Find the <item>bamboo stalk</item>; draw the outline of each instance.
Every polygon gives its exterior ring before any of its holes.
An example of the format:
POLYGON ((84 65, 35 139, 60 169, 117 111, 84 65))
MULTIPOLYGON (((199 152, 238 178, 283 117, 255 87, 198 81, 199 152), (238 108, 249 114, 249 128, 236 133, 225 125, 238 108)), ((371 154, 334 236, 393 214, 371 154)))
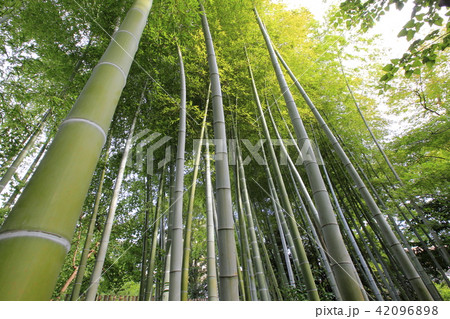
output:
POLYGON ((206 148, 205 153, 206 157, 205 160, 206 164, 205 173, 206 184, 205 191, 206 210, 207 226, 207 265, 208 287, 208 301, 218 301, 219 299, 217 281, 216 259, 215 248, 215 233, 213 213, 212 192, 211 171, 210 166, 210 162, 209 143, 207 129, 206 131, 206 148))
MULTIPOLYGON (((166 167, 165 163, 161 172, 158 191, 158 195, 153 224, 153 229, 151 245, 150 250, 149 263, 147 272, 147 276, 145 294, 145 300, 150 301, 153 295, 153 287, 154 271, 156 259, 157 242, 158 230, 159 229, 158 224, 159 220, 161 217, 162 204, 164 195, 164 189, 165 181, 164 174, 166 167)), ((154 299, 156 301, 156 295, 154 299)))
MULTIPOLYGON (((370 271, 366 261, 361 252, 346 220, 344 214, 338 201, 330 178, 323 159, 322 160, 322 168, 325 177, 329 186, 330 192, 333 198, 338 215, 345 230, 352 246, 357 256, 360 261, 362 268, 369 281, 369 285, 378 301, 383 301, 381 293, 370 271)), ((321 158, 320 148, 317 147, 318 156, 321 158)), ((315 144, 317 145, 317 140, 315 144)))
POLYGON ((235 170, 236 194, 238 217, 239 235, 242 259, 243 260, 244 274, 246 286, 246 296, 252 301, 257 301, 258 299, 255 280, 253 263, 251 257, 250 247, 248 238, 246 222, 242 200, 241 195, 242 194, 241 190, 240 173, 237 165, 235 165, 235 170))
POLYGON ((119 195, 124 175, 130 149, 131 149, 136 122, 142 105, 140 103, 135 113, 122 157, 116 181, 114 188, 111 202, 102 236, 93 271, 91 277, 90 285, 86 293, 86 300, 91 301, 95 300, 100 280, 109 242, 113 224, 116 210, 117 208, 119 195))
POLYGON ((25 145, 19 153, 12 164, 8 168, 2 177, 0 181, 0 194, 1 194, 10 181, 25 158, 33 147, 36 141, 40 134, 42 129, 50 114, 50 110, 47 110, 37 127, 33 132, 29 138, 25 145))
MULTIPOLYGON (((282 286, 286 286, 290 285, 295 287, 295 281, 291 264, 288 252, 287 247, 285 236, 280 221, 278 207, 279 204, 275 204, 273 200, 273 208, 278 230, 283 252, 285 259, 286 266, 288 273, 287 277, 286 273, 279 249, 277 245, 276 239, 273 228, 268 215, 265 216, 267 225, 271 238, 273 249, 273 253, 276 259, 278 273, 281 279, 282 286), (287 280, 289 275, 289 281, 287 280)), ((270 195, 275 201, 275 195, 273 191, 274 185, 269 185, 270 191, 270 195)))
MULTIPOLYGON (((27 183, 27 182, 29 178, 34 172, 34 170, 37 165, 47 149, 47 147, 50 141, 50 136, 41 148, 38 154, 35 158, 33 162, 28 169, 26 174, 24 176, 21 181, 21 183, 27 183)), ((8 208, 12 206, 13 205, 15 200, 20 193, 20 189, 18 187, 11 195, 6 203, 5 202, 4 208, 8 208)), ((0 224, 1 226, 1 221, 0 224)))
POLYGON ((151 186, 151 175, 146 174, 145 179, 145 185, 146 191, 145 193, 144 220, 142 240, 142 248, 141 271, 140 285, 139 296, 139 301, 144 301, 146 290, 146 283, 147 283, 146 279, 148 276, 147 271, 148 267, 148 255, 149 245, 148 240, 149 226, 149 222, 152 205, 151 186))
POLYGON ((264 263, 265 267, 268 271, 270 280, 268 280, 269 284, 271 282, 273 287, 274 293, 275 297, 276 295, 277 300, 282 300, 282 298, 280 290, 278 284, 278 280, 275 275, 275 273, 271 264, 269 256, 262 233, 262 231, 255 214, 253 214, 257 231, 258 238, 263 252, 264 263))
MULTIPOLYGON (((192 219, 194 207, 195 194, 201 153, 201 149, 203 142, 204 133, 205 131, 208 107, 208 102, 205 108, 205 112, 203 120, 201 129, 200 138, 196 152, 196 156, 194 164, 194 170, 193 174, 189 200, 187 216, 186 217, 185 236, 184 240, 182 269, 181 286, 181 301, 187 301, 188 297, 189 268, 189 266, 191 247, 192 219)), ((207 100, 209 100, 209 89, 208 94, 207 100)))
POLYGON ((172 249, 170 269, 170 284, 169 301, 179 301, 181 298, 181 281, 183 250, 183 224, 182 220, 184 177, 185 148, 186 130, 186 89, 184 65, 181 50, 179 46, 177 46, 180 68, 181 89, 180 90, 180 118, 178 134, 178 142, 176 164, 175 193, 175 197, 172 227, 172 249))
POLYGON ((225 118, 223 108, 221 87, 219 74, 214 49, 213 43, 205 11, 202 4, 200 4, 202 24, 208 55, 208 61, 210 76, 212 95, 214 130, 214 136, 216 144, 216 159, 215 163, 217 176, 216 179, 218 230, 218 241, 220 276, 220 300, 239 300, 237 267, 236 262, 236 247, 234 235, 234 224, 232 210, 231 189, 229 173, 227 149, 227 142, 225 126, 225 118))

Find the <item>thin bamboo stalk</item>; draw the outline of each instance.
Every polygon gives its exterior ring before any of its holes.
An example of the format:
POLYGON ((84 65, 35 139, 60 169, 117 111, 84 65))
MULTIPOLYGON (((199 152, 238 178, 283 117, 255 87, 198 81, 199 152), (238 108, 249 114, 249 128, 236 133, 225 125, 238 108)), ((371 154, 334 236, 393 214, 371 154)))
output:
MULTIPOLYGON (((27 172, 22 179, 21 182, 22 183, 26 184, 28 180, 34 171, 35 168, 44 154, 50 141, 50 137, 48 137, 47 140, 41 148, 39 152, 30 166, 27 171, 27 172)), ((5 202, 4 208, 8 208, 12 206, 14 204, 15 200, 20 193, 20 189, 18 187, 11 195, 6 203, 5 202)), ((1 226, 1 221, 0 224, 1 226)))
MULTIPOLYGON (((189 200, 187 216, 186 217, 185 236, 184 240, 182 269, 181 286, 181 301, 188 301, 188 293, 189 271, 189 266, 191 247, 192 219, 193 215, 196 186, 201 154, 201 149, 203 142, 204 134, 206 126, 206 122, 208 111, 208 102, 207 102, 200 135, 200 139, 198 142, 195 161, 189 200)), ((208 94, 207 101, 209 101, 209 89, 208 94)))
MULTIPOLYGON (((245 289, 244 278, 239 258, 239 254, 237 254, 237 260, 236 258, 237 264, 238 275, 239 285, 239 289, 241 293, 241 299, 239 300, 246 300, 246 293, 245 289)), ((238 239, 236 239, 236 242, 238 242, 238 239)), ((237 249, 238 251, 238 248, 237 249)))
POLYGON ((267 285, 258 244, 255 229, 247 186, 244 167, 242 163, 242 159, 241 150, 238 142, 236 143, 237 149, 237 154, 238 158, 237 161, 238 165, 241 184, 244 208, 246 214, 248 225, 248 231, 250 235, 250 241, 252 256, 256 269, 256 276, 258 283, 258 291, 263 301, 270 301, 270 296, 267 285))
POLYGON ((144 301, 146 290, 146 283, 147 283, 146 279, 148 276, 147 272, 148 260, 148 253, 149 247, 148 239, 150 216, 152 206, 151 181, 151 175, 146 174, 145 178, 146 194, 144 210, 144 222, 142 240, 143 243, 142 248, 141 271, 140 285, 139 298, 140 301, 144 301))
POLYGON ((172 246, 170 241, 167 246, 168 247, 164 269, 165 269, 164 275, 163 286, 163 291, 161 300, 164 301, 168 301, 169 299, 170 279, 170 272, 171 254, 172 246))
POLYGON ((133 142, 133 137, 137 119, 141 109, 141 104, 139 104, 134 117, 126 143, 122 157, 116 181, 114 188, 111 202, 102 236, 93 271, 91 277, 90 285, 86 293, 86 300, 91 301, 95 300, 106 256, 115 215, 118 203, 119 194, 121 188, 129 153, 133 142))
POLYGON ((238 224, 240 232, 239 231, 240 239, 240 244, 243 263, 244 269, 244 276, 246 279, 246 295, 250 298, 249 300, 253 301, 257 301, 258 299, 255 280, 253 263, 251 257, 250 247, 248 237, 246 224, 244 210, 241 195, 242 194, 241 190, 240 173, 237 165, 235 165, 235 175, 236 189, 237 206, 239 222, 238 224))
POLYGON ((170 272, 170 285, 169 300, 174 301, 179 301, 181 298, 181 280, 183 249, 183 224, 182 220, 183 206, 184 173, 186 128, 186 89, 184 65, 181 50, 179 46, 177 46, 180 68, 181 89, 180 90, 180 118, 178 134, 178 142, 176 162, 175 195, 173 218, 172 225, 172 250, 170 272))
POLYGON ((33 148, 37 138, 39 137, 42 129, 48 118, 50 114, 50 110, 47 110, 37 127, 33 132, 25 145, 19 153, 12 164, 8 168, 2 177, 0 181, 0 194, 1 194, 12 178, 21 164, 28 154, 31 149, 33 148))
POLYGON ((169 190, 169 197, 168 219, 167 223, 168 225, 167 234, 167 238, 165 246, 164 267, 164 273, 162 282, 161 293, 161 300, 165 301, 169 300, 170 274, 170 268, 172 236, 172 223, 174 210, 175 194, 175 172, 174 174, 175 166, 174 162, 172 159, 170 167, 169 181, 170 185, 169 190))
MULTIPOLYGON (((279 212, 278 207, 279 203, 276 204, 273 199, 273 208, 278 230, 286 265, 288 275, 287 277, 286 273, 279 249, 278 248, 276 239, 273 228, 268 215, 265 215, 271 239, 274 253, 277 263, 277 267, 278 273, 281 278, 282 286, 286 286, 290 285, 295 287, 295 281, 293 273, 292 267, 289 256, 285 236, 281 224, 279 216, 279 212), (289 281, 287 280, 289 275, 289 281)), ((275 199, 275 195, 273 191, 274 184, 272 180, 272 185, 269 186, 270 190, 270 194, 271 198, 275 199)))
POLYGON ((104 166, 101 172, 92 214, 87 232, 83 249, 82 255, 80 259, 79 266, 77 274, 73 288, 70 300, 74 301, 79 300, 81 287, 83 280, 92 243, 92 239, 94 234, 96 222, 101 200, 104 181, 106 173, 111 143, 111 136, 109 134, 105 149, 104 158, 103 157, 104 166))
MULTIPOLYGON (((153 295, 153 287, 154 271, 156 259, 157 243, 157 239, 159 227, 158 222, 161 217, 161 213, 164 194, 165 181, 164 174, 166 167, 165 163, 161 172, 158 191, 158 195, 153 224, 153 229, 151 245, 150 250, 149 263, 147 272, 147 276, 145 294, 145 300, 150 301, 153 295)), ((156 295, 154 299, 156 301, 156 295)))
POLYGON ((205 171, 205 182, 206 186, 205 191, 206 207, 207 229, 207 265, 208 287, 208 301, 219 301, 217 278, 216 262, 215 245, 215 234, 213 213, 211 172, 210 165, 210 160, 209 145, 208 134, 206 130, 206 141, 205 160, 206 164, 205 171))
POLYGON ((257 231, 258 238, 263 252, 264 263, 265 267, 268 271, 270 280, 268 280, 269 284, 271 282, 275 293, 273 294, 276 296, 277 300, 282 300, 282 296, 278 285, 278 281, 275 275, 275 273, 271 264, 269 255, 266 247, 261 228, 256 217, 256 214, 253 214, 257 231))

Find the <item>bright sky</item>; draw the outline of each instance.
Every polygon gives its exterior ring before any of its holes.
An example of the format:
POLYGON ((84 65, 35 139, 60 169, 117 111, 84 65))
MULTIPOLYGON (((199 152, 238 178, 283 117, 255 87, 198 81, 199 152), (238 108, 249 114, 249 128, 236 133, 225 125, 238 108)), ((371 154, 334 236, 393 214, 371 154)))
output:
MULTIPOLYGON (((391 51, 390 58, 396 58, 405 52, 408 46, 408 44, 405 38, 398 38, 397 35, 409 19, 409 15, 412 9, 412 3, 410 2, 400 11, 392 9, 384 16, 382 18, 370 32, 369 35, 376 34, 380 34, 382 38, 380 45, 391 51)), ((278 2, 283 2, 290 8, 306 7, 309 11, 315 15, 316 19, 322 22, 324 21, 324 17, 330 6, 339 4, 343 0, 278 0, 278 2)))
MULTIPOLYGON (((398 58, 406 51, 409 45, 405 38, 398 38, 397 35, 410 18, 413 4, 411 2, 406 4, 404 8, 400 11, 393 8, 383 16, 367 34, 368 37, 375 35, 382 35, 376 42, 379 48, 384 54, 378 57, 378 63, 385 64, 389 63, 391 59, 398 58)), ((337 5, 343 0, 275 0, 284 3, 290 8, 306 7, 312 13, 313 13, 318 21, 323 22, 328 9, 333 5, 337 5)), ((387 113, 387 106, 380 101, 378 108, 381 116, 389 123, 387 128, 389 132, 387 138, 387 140, 398 134, 401 130, 406 128, 408 124, 403 122, 403 116, 397 116, 387 113)))

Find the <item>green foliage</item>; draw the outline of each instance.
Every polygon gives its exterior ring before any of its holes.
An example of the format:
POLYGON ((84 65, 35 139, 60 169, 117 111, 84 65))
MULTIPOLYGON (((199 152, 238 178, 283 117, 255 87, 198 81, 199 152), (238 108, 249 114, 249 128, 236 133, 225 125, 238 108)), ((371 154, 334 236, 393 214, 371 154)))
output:
MULTIPOLYGON (((393 78, 399 69, 403 69, 407 78, 420 73, 420 66, 425 65, 431 69, 435 63, 436 58, 440 53, 450 46, 450 23, 449 19, 450 13, 449 8, 440 10, 438 4, 439 0, 421 0, 414 2, 410 20, 403 26, 402 30, 398 33, 398 37, 406 37, 407 42, 412 42, 409 47, 407 52, 400 58, 392 59, 390 64, 386 65, 383 69, 386 73, 379 79, 383 82, 388 82, 393 78), (424 29, 424 25, 428 25, 430 29, 424 37, 420 31, 424 29)), ((364 1, 345 1, 340 4, 340 10, 336 12, 332 20, 335 27, 345 24, 348 29, 359 26, 362 31, 365 32, 372 28, 381 17, 394 6, 398 10, 402 10, 407 0, 399 0, 381 1, 368 0, 364 1)))
POLYGON ((140 285, 138 282, 128 281, 130 282, 125 282, 117 293, 117 295, 124 296, 137 296, 139 295, 139 291, 140 285))
POLYGON ((446 284, 442 283, 440 284, 435 284, 435 285, 439 292, 442 297, 443 301, 450 301, 450 289, 446 284))

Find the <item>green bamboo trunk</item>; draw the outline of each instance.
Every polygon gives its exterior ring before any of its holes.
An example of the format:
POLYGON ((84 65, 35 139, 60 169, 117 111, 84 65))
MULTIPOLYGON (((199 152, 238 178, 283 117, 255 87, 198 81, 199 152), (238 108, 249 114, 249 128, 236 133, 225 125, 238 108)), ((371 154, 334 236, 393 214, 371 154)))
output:
POLYGON ((270 191, 270 195, 272 199, 273 203, 274 214, 275 216, 280 239, 281 240, 282 248, 288 274, 286 277, 286 275, 282 261, 276 243, 276 239, 274 233, 273 228, 267 216, 267 222, 272 239, 276 257, 277 261, 278 272, 281 277, 282 283, 287 286, 288 284, 293 287, 295 287, 295 279, 293 273, 292 266, 290 260, 287 246, 284 232, 281 223, 279 215, 280 213, 279 207, 280 207, 276 193, 274 191, 275 188, 271 177, 268 177, 270 191), (289 282, 288 278, 289 276, 289 282))
POLYGON ((205 185, 206 183, 205 192, 206 209, 207 227, 207 265, 208 287, 208 301, 219 301, 216 264, 215 241, 215 234, 213 213, 211 172, 210 165, 210 161, 209 144, 207 130, 206 132, 206 149, 205 153, 206 157, 205 160, 206 164, 205 171, 205 185))
MULTIPOLYGON (((268 102, 267 104, 268 106, 267 111, 279 143, 282 153, 288 162, 288 166, 295 179, 300 187, 300 189, 308 205, 310 213, 312 217, 314 222, 314 226, 316 226, 318 231, 320 231, 320 218, 314 203, 311 198, 309 193, 297 169, 284 144, 284 141, 279 133, 279 132, 272 114, 268 102)), ((299 157, 303 162, 303 156, 300 150, 298 150, 299 157)), ((292 142, 296 145, 295 141, 293 139, 292 142)), ((291 132, 288 130, 289 134, 291 132)))
MULTIPOLYGON (((155 268, 156 256, 157 244, 158 228, 159 230, 158 223, 161 217, 161 213, 164 193, 164 188, 165 182, 164 173, 167 165, 164 165, 161 172, 158 193, 157 203, 155 211, 155 215, 153 223, 153 230, 150 250, 149 263, 147 272, 147 276, 145 294, 145 300, 150 301, 152 297, 153 293, 154 269, 155 268)), ((156 295, 155 298, 156 301, 156 295)))
POLYGON ((313 222, 310 217, 303 201, 299 193, 295 183, 295 179, 292 173, 293 169, 289 166, 289 171, 293 185, 294 190, 300 203, 300 205, 304 213, 304 216, 309 226, 311 239, 316 243, 315 248, 319 255, 320 261, 323 265, 325 272, 331 288, 334 294, 335 294, 336 300, 341 301, 342 299, 333 273, 331 267, 327 254, 324 248, 323 239, 319 237, 319 235, 315 227, 313 222))
POLYGON ((168 248, 165 263, 164 270, 163 289, 161 301, 168 301, 170 292, 169 293, 170 285, 170 272, 171 254, 172 246, 170 241, 167 246, 168 248))
POLYGON ((0 300, 48 300, 52 293, 66 254, 70 248, 70 243, 77 220, 102 148, 106 140, 106 134, 122 91, 152 4, 152 0, 137 0, 128 12, 123 22, 92 74, 68 116, 62 124, 49 149, 0 231, 0 300))
POLYGON ((433 300, 424 283, 411 262, 408 258, 403 248, 391 229, 367 188, 351 162, 335 137, 310 99, 294 75, 279 54, 278 55, 280 60, 294 82, 307 104, 310 108, 319 124, 324 131, 349 174, 356 185, 373 216, 380 228, 388 246, 392 251, 394 256, 404 272, 414 289, 416 293, 421 300, 433 300))
POLYGON ((231 187, 230 182, 228 162, 227 141, 225 125, 225 118, 223 109, 221 85, 213 43, 205 11, 200 2, 202 24, 208 55, 208 61, 211 85, 212 97, 215 146, 216 162, 215 160, 216 174, 216 183, 218 219, 218 242, 220 273, 220 299, 225 301, 230 300, 239 301, 238 279, 236 259, 236 246, 234 234, 234 224, 232 210, 231 187))
POLYGON ((174 208, 175 198, 175 165, 172 160, 170 167, 169 184, 170 182, 169 192, 169 196, 168 223, 167 221, 168 226, 167 235, 166 248, 165 250, 166 254, 164 264, 164 272, 162 286, 162 293, 161 300, 165 301, 169 301, 170 276, 171 250, 172 252, 172 228, 174 208))
MULTIPOLYGON (((188 292, 189 270, 189 266, 191 247, 192 223, 192 219, 194 207, 195 194, 198 174, 199 167, 201 154, 201 149, 203 142, 204 133, 205 131, 208 107, 208 102, 206 105, 204 119, 203 119, 200 137, 196 151, 196 156, 194 164, 194 169, 192 183, 190 193, 187 216, 186 218, 185 235, 183 253, 182 273, 181 284, 181 301, 188 301, 188 292)), ((208 100, 209 98, 209 90, 208 92, 208 100)))
POLYGON ((175 195, 174 209, 172 229, 172 251, 170 273, 170 288, 169 299, 172 301, 177 301, 181 300, 181 278, 182 270, 183 248, 183 223, 182 219, 183 201, 184 173, 184 161, 186 130, 186 89, 184 67, 181 51, 178 45, 177 49, 179 57, 181 86, 180 99, 180 118, 178 136, 178 142, 176 164, 175 195))
MULTIPOLYGON (((326 166, 322 159, 322 168, 325 177, 329 186, 330 192, 332 196, 335 203, 336 209, 339 217, 354 250, 359 259, 364 272, 369 282, 369 285, 378 301, 383 301, 382 295, 370 271, 366 261, 359 248, 354 237, 346 220, 343 212, 338 201, 330 178, 327 171, 326 166)), ((318 156, 321 156, 320 150, 321 149, 317 148, 318 156)))
POLYGON ((144 212, 144 224, 142 229, 143 233, 142 238, 142 247, 141 270, 140 286, 139 295, 139 301, 144 301, 146 291, 148 262, 149 246, 149 230, 150 216, 153 204, 152 199, 151 189, 152 179, 150 174, 146 174, 145 179, 145 188, 146 188, 144 212))
POLYGON ((242 262, 244 271, 245 289, 246 289, 245 294, 249 300, 253 301, 257 301, 258 299, 255 280, 253 263, 251 257, 250 247, 248 237, 243 205, 241 196, 240 175, 237 165, 235 165, 235 177, 236 189, 235 187, 236 195, 237 207, 238 215, 239 237, 241 250, 242 262))

